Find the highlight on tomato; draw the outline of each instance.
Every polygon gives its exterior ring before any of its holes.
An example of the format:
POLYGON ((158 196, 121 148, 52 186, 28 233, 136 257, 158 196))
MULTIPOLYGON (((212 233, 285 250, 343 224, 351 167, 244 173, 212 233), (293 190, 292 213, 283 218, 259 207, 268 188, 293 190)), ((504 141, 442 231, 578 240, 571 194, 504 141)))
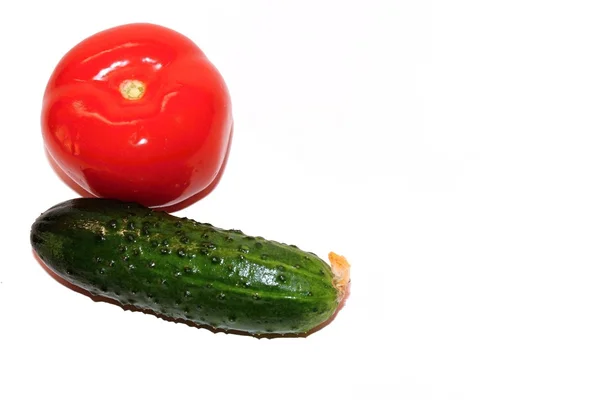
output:
POLYGON ((171 29, 154 24, 136 23, 114 27, 90 36, 71 49, 59 62, 48 81, 43 100, 41 119, 43 138, 48 153, 59 168, 75 182, 92 195, 136 202, 149 207, 166 207, 201 198, 210 193, 216 186, 226 164, 233 128, 232 108, 229 92, 223 77, 198 46, 186 36, 171 29))

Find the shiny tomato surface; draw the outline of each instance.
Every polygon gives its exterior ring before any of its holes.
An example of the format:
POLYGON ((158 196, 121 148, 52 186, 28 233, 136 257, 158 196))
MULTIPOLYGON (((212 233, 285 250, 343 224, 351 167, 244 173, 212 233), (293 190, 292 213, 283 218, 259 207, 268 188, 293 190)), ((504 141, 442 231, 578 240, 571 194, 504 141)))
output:
POLYGON ((190 39, 171 29, 151 24, 129 24, 102 31, 80 42, 61 59, 50 78, 45 91, 42 110, 42 131, 47 151, 59 167, 74 181, 93 195, 137 202, 152 207, 172 206, 192 197, 207 194, 215 185, 225 165, 233 127, 230 96, 222 76, 199 48, 190 39))

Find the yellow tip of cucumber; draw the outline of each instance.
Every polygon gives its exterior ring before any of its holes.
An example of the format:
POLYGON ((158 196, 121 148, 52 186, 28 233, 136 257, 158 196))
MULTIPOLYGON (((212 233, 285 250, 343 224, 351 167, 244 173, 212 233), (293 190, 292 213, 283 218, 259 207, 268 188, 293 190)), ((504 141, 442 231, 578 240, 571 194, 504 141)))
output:
POLYGON ((334 280, 333 282, 335 287, 338 291, 338 300, 342 300, 345 296, 348 285, 350 281, 350 265, 346 258, 331 251, 328 255, 332 271, 334 275, 334 280))

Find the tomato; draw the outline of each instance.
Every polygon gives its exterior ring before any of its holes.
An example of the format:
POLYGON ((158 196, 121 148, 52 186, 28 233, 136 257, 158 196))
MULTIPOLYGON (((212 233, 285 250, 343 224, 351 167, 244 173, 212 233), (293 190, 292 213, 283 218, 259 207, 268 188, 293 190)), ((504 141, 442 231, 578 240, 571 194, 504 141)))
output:
POLYGON ((233 129, 232 107, 229 93, 222 76, 197 45, 185 36, 173 30, 153 24, 137 23, 119 26, 100 32, 80 42, 61 59, 50 77, 44 95, 41 120, 43 137, 47 152, 65 174, 92 195, 137 202, 150 207, 166 207, 206 195, 214 188, 225 165, 233 129))

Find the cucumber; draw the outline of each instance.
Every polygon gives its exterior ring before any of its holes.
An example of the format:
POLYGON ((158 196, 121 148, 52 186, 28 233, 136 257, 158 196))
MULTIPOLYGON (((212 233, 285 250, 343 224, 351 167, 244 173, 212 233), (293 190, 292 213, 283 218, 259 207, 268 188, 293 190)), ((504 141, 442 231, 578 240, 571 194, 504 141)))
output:
POLYGON ((114 300, 122 306, 151 312, 156 315, 222 331, 260 336, 270 334, 296 335, 309 334, 332 317, 344 298, 349 280, 349 265, 344 258, 333 253, 329 254, 331 266, 314 254, 290 245, 247 235, 238 230, 227 230, 144 207, 138 204, 99 198, 79 198, 60 203, 40 215, 32 225, 30 238, 33 249, 39 257, 56 275, 94 295, 114 300))

